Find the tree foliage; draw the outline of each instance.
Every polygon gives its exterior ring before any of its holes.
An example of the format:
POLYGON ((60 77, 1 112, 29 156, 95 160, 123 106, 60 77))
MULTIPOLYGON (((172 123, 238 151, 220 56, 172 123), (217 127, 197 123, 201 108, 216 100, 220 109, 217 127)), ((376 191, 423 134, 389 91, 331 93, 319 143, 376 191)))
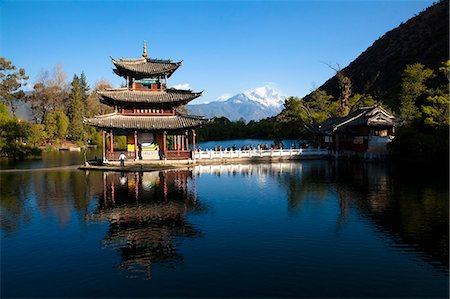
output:
POLYGON ((408 122, 421 117, 423 113, 419 107, 421 103, 422 98, 425 94, 429 92, 426 85, 427 81, 435 77, 433 70, 426 68, 421 64, 417 63, 412 65, 408 65, 404 71, 402 77, 402 86, 400 110, 400 116, 408 122))
POLYGON ((69 135, 70 139, 76 141, 80 141, 84 140, 86 134, 85 129, 83 122, 83 118, 85 114, 85 109, 84 93, 83 89, 86 89, 82 85, 81 79, 75 74, 71 83, 71 90, 69 94, 69 104, 68 113, 70 124, 69 131, 69 135))
POLYGON ((28 76, 26 76, 25 69, 21 68, 17 70, 16 66, 13 65, 11 61, 6 60, 4 57, 0 57, 0 93, 1 101, 10 108, 14 117, 16 117, 16 106, 17 102, 22 100, 25 98, 25 94, 20 88, 26 85, 26 80, 28 80, 28 76))
POLYGON ((218 117, 213 119, 197 131, 197 141, 224 140, 249 138, 258 139, 274 139, 274 118, 268 118, 258 121, 251 121, 246 124, 243 120, 231 121, 225 117, 218 117))
POLYGON ((41 134, 40 128, 33 125, 25 121, 21 121, 10 115, 7 107, 4 103, 0 103, 0 157, 6 157, 18 160, 22 159, 30 155, 39 155, 40 151, 35 145, 43 141, 38 139, 41 134))
POLYGON ((391 149, 394 156, 399 160, 422 162, 426 161, 431 162, 436 162, 442 165, 448 165, 449 147, 448 138, 450 121, 449 120, 449 108, 450 102, 448 93, 449 87, 448 83, 437 88, 433 88, 435 85, 432 79, 443 81, 441 77, 448 77, 450 65, 450 61, 444 61, 436 74, 430 69, 421 64, 408 65, 403 73, 402 92, 400 95, 402 101, 400 109, 401 116, 406 120, 405 125, 399 129, 396 139, 391 143, 391 149))
POLYGON ((303 99, 295 97, 289 97, 285 102, 283 111, 276 117, 276 131, 277 135, 280 135, 280 139, 295 138, 299 138, 310 134, 314 124, 321 122, 332 116, 336 116, 337 112, 337 103, 332 101, 333 97, 326 94, 326 92, 316 89, 311 95, 310 99, 306 101, 303 99))
POLYGON ((67 137, 69 125, 69 119, 65 113, 63 109, 59 108, 51 111, 45 116, 44 122, 45 130, 49 139, 55 141, 59 141, 64 139, 67 137))

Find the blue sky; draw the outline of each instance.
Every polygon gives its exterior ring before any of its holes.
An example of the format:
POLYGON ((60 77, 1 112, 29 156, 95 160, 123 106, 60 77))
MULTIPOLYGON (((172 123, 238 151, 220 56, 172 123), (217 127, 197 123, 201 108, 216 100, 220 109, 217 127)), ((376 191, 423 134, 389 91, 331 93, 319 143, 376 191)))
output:
POLYGON ((205 90, 204 96, 193 103, 211 101, 225 94, 231 95, 265 85, 271 85, 285 95, 303 96, 332 76, 333 72, 326 64, 346 66, 383 34, 404 22, 432 4, 432 1, 356 1, 131 1, 0 1, 1 19, 0 55, 12 61, 16 66, 25 68, 30 77, 29 83, 33 84, 42 69, 51 70, 55 64, 61 64, 69 78, 84 71, 90 84, 102 79, 108 80, 115 86, 119 86, 123 80, 112 73, 111 57, 141 57, 143 40, 147 41, 149 55, 153 58, 184 60, 183 64, 169 80, 169 85, 189 84, 190 88, 196 91, 205 90))

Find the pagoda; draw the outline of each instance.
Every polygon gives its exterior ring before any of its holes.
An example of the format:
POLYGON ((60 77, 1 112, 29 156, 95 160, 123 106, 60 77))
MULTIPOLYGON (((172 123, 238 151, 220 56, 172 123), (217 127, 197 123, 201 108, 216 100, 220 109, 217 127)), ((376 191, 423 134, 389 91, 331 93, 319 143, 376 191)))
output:
POLYGON ((195 129, 208 121, 202 117, 193 116, 182 113, 179 108, 196 98, 201 96, 202 92, 193 92, 189 90, 182 90, 167 87, 167 80, 180 66, 182 62, 174 62, 170 60, 151 59, 147 57, 147 50, 145 40, 142 58, 128 59, 122 58, 118 60, 111 58, 115 68, 114 73, 126 79, 126 88, 108 89, 98 92, 101 102, 115 108, 113 113, 98 116, 84 120, 85 123, 101 129, 102 137, 103 161, 111 161, 118 160, 119 154, 124 153, 129 160, 189 159, 192 155, 191 149, 195 149, 196 136, 195 129), (126 139, 126 148, 114 148, 114 136, 123 136, 122 140, 126 139))

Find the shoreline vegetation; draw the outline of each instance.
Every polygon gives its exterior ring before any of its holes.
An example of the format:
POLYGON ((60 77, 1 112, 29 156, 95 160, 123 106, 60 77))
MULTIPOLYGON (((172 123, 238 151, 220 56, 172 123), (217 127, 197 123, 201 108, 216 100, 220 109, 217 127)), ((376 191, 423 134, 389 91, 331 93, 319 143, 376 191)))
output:
MULTIPOLYGON (((292 96, 286 99, 283 110, 279 115, 258 121, 231 121, 224 117, 218 117, 198 130, 198 141, 220 141, 232 139, 268 139, 277 142, 288 139, 314 140, 313 130, 314 125, 334 117, 342 117, 360 107, 378 105, 401 117, 404 121, 389 149, 394 161, 401 161, 448 165, 448 156, 449 116, 448 75, 450 71, 450 60, 442 62, 436 71, 418 63, 406 66, 403 72, 400 94, 395 95, 396 101, 389 99, 382 99, 370 94, 353 94, 352 89, 352 81, 339 68, 335 69, 341 94, 336 98, 319 89, 314 90, 308 97, 302 98, 292 96), (384 103, 395 103, 390 105, 384 103)), ((69 149, 101 146, 101 135, 96 129, 83 124, 84 118, 111 112, 111 108, 100 103, 96 91, 111 87, 108 82, 101 81, 96 84, 92 91, 83 72, 79 76, 75 74, 70 84, 66 84, 66 75, 61 66, 56 66, 50 76, 47 71, 41 74, 30 93, 25 94, 22 89, 28 79, 24 69, 19 69, 6 59, 0 56, 0 82, 2 102, 0 104, 0 157, 15 160, 22 160, 28 157, 39 157, 43 150, 69 149), (27 105, 31 110, 32 121, 17 118, 18 104, 27 105)), ((125 148, 126 140, 124 136, 115 136, 114 141, 114 148, 125 148)))

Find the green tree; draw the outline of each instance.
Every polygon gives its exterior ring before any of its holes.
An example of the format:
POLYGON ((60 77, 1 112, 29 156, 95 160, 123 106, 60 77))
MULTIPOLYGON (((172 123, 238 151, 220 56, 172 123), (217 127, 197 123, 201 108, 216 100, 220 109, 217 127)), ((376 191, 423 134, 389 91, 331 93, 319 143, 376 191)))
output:
MULTIPOLYGON (((450 124, 449 112, 450 102, 448 92, 449 88, 448 84, 446 84, 431 92, 432 94, 427 97, 424 103, 421 108, 424 118, 424 124, 434 127, 443 126, 449 126, 450 124)), ((450 66, 450 60, 441 63, 439 70, 441 76, 446 76, 448 80, 450 80, 449 76, 450 66)))
POLYGON ((0 103, 0 157, 5 157, 19 160, 31 155, 38 155, 42 152, 35 146, 26 143, 28 142, 33 133, 31 124, 25 121, 18 120, 10 115, 7 107, 4 103, 0 103))
POLYGON ((16 117, 16 102, 25 99, 25 93, 19 89, 27 84, 23 81, 29 80, 25 73, 25 69, 21 68, 17 70, 16 66, 13 65, 11 61, 6 60, 4 57, 0 57, 0 93, 1 101, 10 108, 14 118, 16 117))
POLYGON ((86 102, 87 99, 90 94, 90 88, 87 82, 86 76, 85 75, 83 70, 79 78, 79 81, 82 92, 83 101, 86 102))
POLYGON ((401 161, 420 163, 435 163, 436 165, 448 167, 449 149, 449 107, 450 103, 448 95, 449 86, 448 81, 449 61, 444 61, 439 74, 435 75, 433 71, 420 64, 409 65, 405 70, 403 78, 403 90, 401 95, 402 99, 401 110, 402 116, 407 120, 406 124, 399 129, 396 137, 390 145, 391 150, 394 158, 401 161), (442 81, 447 83, 439 87, 442 81), (429 86, 438 86, 435 90, 429 86), (446 80, 442 80, 444 75, 446 80))
POLYGON ((38 147, 42 146, 44 142, 47 138, 47 136, 44 125, 40 124, 37 124, 29 123, 28 133, 29 131, 29 133, 25 140, 26 144, 33 147, 38 147))
POLYGON ((377 105, 380 103, 371 96, 372 95, 364 94, 354 94, 349 100, 348 104, 349 106, 349 111, 353 111, 360 107, 365 107, 377 105))
POLYGON ((71 83, 71 90, 69 94, 69 104, 68 113, 70 125, 69 130, 69 136, 71 140, 78 141, 83 141, 85 137, 85 130, 83 122, 83 118, 85 113, 85 107, 83 99, 83 90, 78 76, 75 74, 71 83))
POLYGON ((63 109, 59 108, 49 112, 44 120, 44 124, 46 133, 48 138, 52 140, 62 140, 66 138, 68 132, 69 124, 69 119, 65 113, 63 109))
POLYGON ((321 122, 332 116, 336 116, 338 108, 338 103, 332 101, 333 97, 329 95, 324 91, 317 89, 315 89, 308 101, 295 97, 289 97, 285 102, 283 111, 276 117, 275 134, 276 136, 280 136, 280 139, 293 138, 301 137, 305 135, 309 135, 313 129, 314 124, 321 122))
POLYGON ((428 80, 435 77, 433 70, 426 68, 421 64, 417 63, 412 65, 407 65, 402 76, 402 88, 400 110, 400 116, 404 119, 409 122, 422 116, 422 112, 420 108, 421 103, 420 99, 428 90, 426 84, 428 80))

